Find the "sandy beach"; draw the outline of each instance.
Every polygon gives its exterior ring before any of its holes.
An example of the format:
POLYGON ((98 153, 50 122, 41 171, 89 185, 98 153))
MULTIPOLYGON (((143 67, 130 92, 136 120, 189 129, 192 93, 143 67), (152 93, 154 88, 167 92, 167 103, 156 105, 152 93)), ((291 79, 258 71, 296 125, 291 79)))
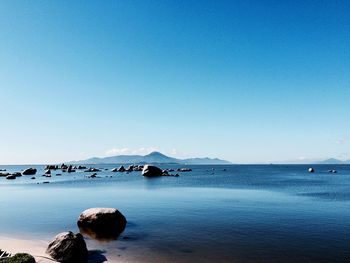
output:
POLYGON ((43 263, 50 262, 54 262, 54 260, 50 259, 45 253, 46 248, 47 246, 47 242, 38 240, 37 241, 21 239, 16 239, 8 237, 0 237, 0 248, 12 254, 15 254, 21 252, 30 254, 34 256, 36 260, 36 262, 43 263))

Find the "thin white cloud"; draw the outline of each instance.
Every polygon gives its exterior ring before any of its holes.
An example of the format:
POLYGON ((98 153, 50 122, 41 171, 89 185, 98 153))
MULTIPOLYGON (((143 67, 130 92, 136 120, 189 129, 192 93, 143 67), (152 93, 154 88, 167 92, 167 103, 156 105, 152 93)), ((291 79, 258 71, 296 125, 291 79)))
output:
POLYGON ((343 139, 339 139, 335 141, 335 143, 341 145, 345 143, 345 140, 343 139))

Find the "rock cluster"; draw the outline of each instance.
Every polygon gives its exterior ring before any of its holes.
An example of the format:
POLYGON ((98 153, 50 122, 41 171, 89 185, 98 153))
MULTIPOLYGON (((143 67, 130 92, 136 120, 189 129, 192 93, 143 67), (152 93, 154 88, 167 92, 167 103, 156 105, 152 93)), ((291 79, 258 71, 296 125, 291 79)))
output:
POLYGON ((129 172, 138 171, 142 171, 142 170, 144 166, 142 165, 130 165, 126 168, 122 165, 119 167, 118 167, 111 169, 111 172, 129 172))

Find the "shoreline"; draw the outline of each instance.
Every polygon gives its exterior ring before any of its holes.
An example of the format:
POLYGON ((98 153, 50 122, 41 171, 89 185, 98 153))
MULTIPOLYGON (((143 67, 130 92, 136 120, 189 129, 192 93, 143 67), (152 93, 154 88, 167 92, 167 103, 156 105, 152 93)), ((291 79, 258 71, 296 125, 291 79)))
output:
MULTIPOLYGON (((13 255, 17 253, 27 253, 31 255, 36 259, 36 263, 47 263, 58 262, 48 256, 45 252, 49 242, 42 240, 30 240, 26 238, 14 238, 0 235, 0 249, 1 249, 13 255)), ((102 254, 107 259, 103 262, 119 262, 123 263, 130 262, 132 261, 126 261, 116 257, 116 256, 107 251, 102 254)), ((99 258, 102 257, 100 252, 93 249, 88 251, 92 254, 90 254, 88 263, 93 263, 102 262, 99 258)))

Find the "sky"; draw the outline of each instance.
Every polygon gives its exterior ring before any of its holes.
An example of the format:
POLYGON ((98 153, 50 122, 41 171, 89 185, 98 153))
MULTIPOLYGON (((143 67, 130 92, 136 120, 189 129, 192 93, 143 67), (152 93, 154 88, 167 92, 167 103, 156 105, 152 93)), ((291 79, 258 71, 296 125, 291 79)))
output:
POLYGON ((23 164, 52 163, 118 154, 144 154, 156 150, 175 157, 217 157, 236 163, 264 163, 329 158, 350 159, 350 2, 334 0, 272 1, 267 0, 215 1, 116 1, 32 1, 2 0, 0 4, 0 164, 23 164))

